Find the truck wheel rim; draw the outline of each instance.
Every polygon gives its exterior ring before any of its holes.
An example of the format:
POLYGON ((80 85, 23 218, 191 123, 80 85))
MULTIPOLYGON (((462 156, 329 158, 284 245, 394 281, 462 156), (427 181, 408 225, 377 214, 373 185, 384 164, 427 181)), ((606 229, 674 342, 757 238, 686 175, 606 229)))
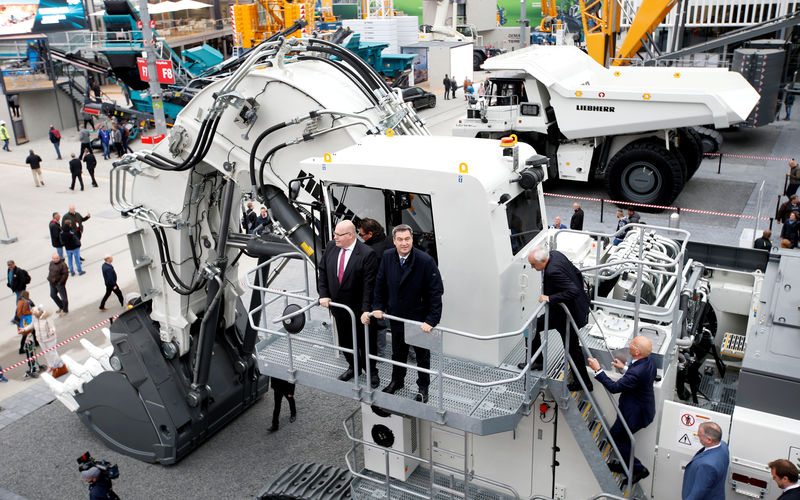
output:
POLYGON ((634 201, 651 201, 652 196, 660 190, 663 184, 663 179, 661 173, 655 166, 650 163, 641 161, 632 163, 625 168, 622 173, 622 191, 629 200, 634 201))

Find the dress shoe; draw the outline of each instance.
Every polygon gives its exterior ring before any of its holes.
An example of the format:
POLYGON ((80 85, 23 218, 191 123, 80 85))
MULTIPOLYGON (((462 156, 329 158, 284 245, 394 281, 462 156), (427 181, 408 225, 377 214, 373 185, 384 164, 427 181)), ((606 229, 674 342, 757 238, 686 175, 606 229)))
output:
MULTIPOLYGON (((583 389, 580 384, 577 380, 572 380, 574 381, 569 382, 567 387, 569 391, 574 392, 578 391, 582 391, 583 389)), ((590 392, 594 391, 593 390, 593 385, 590 381, 587 385, 587 390, 590 392)))
POLYGON ((99 310, 102 311, 107 311, 107 308, 103 307, 99 307, 99 310))
POLYGON ((86 272, 84 271, 82 271, 78 273, 80 276, 81 274, 81 276, 86 274, 86 272))
MULTIPOLYGON (((536 362, 531 363, 531 370, 534 371, 542 371, 543 369, 543 363, 540 361, 536 362)), ((523 361, 517 365, 518 369, 522 370, 525 369, 526 364, 527 363, 523 361)))
POLYGON ((371 388, 375 389, 379 387, 380 382, 380 378, 377 374, 373 374, 370 378, 370 382, 371 388))
POLYGON ((393 394, 397 391, 403 388, 404 386, 395 382, 396 381, 392 381, 381 391, 389 394, 393 394))
POLYGON ((274 424, 272 426, 268 428, 268 432, 271 433, 276 432, 279 428, 279 426, 274 424))
POLYGON ((618 462, 612 462, 607 464, 610 471, 616 473, 620 474, 624 473, 623 465, 618 462))
POLYGON ((347 381, 351 380, 354 376, 354 371, 352 368, 348 368, 346 371, 341 374, 338 378, 338 380, 343 381, 347 381))
POLYGON ((637 483, 641 480, 649 476, 649 471, 646 467, 641 467, 643 468, 637 471, 634 471, 632 479, 632 484, 636 484, 637 483))
POLYGON ((25 354, 25 350, 21 348, 18 350, 18 354, 25 354))
POLYGON ((429 398, 428 389, 426 388, 424 389, 420 389, 418 393, 417 393, 415 397, 415 401, 425 403, 427 403, 429 398))
POLYGON ((289 419, 290 424, 291 423, 294 423, 296 420, 296 414, 292 414, 289 419))

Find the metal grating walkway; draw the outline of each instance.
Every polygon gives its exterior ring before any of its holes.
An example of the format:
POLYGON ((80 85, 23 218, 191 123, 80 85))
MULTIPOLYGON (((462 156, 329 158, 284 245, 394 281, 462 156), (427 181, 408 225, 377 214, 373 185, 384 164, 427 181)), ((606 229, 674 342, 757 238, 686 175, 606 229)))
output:
MULTIPOLYGON (((387 496, 385 481, 385 476, 365 469, 362 474, 381 482, 377 483, 364 479, 355 477, 351 484, 351 489, 354 499, 373 500, 379 498, 390 498, 394 500, 417 500, 421 497, 406 493, 398 489, 392 489, 391 495, 387 496)), ((390 481, 392 485, 412 491, 426 498, 430 498, 434 500, 452 500, 453 496, 440 491, 431 496, 429 470, 419 466, 404 483, 392 477, 390 481)), ((468 494, 465 498, 480 500, 506 500, 514 497, 504 495, 492 490, 482 488, 470 483, 468 489, 468 494)), ((463 493, 464 487, 463 481, 435 472, 434 482, 438 485, 447 487, 463 493)))
MULTIPOLYGON (((413 401, 417 393, 415 370, 408 369, 404 388, 391 395, 381 392, 391 379, 392 364, 377 362, 381 383, 379 388, 373 390, 362 373, 356 386, 355 381, 343 382, 336 378, 347 369, 346 360, 333 349, 321 344, 334 344, 332 326, 328 322, 311 320, 303 330, 293 336, 292 351, 295 372, 294 377, 298 383, 379 406, 387 410, 421 418, 480 435, 485 435, 514 429, 522 414, 529 410, 526 404, 524 379, 489 387, 481 387, 445 378, 443 384, 443 400, 440 407, 439 376, 431 375, 428 404, 413 401)), ((441 365, 443 373, 479 382, 485 383, 512 378, 520 373, 516 363, 523 362, 525 355, 522 339, 499 368, 431 353, 431 369, 438 371, 441 365)), ((286 337, 266 333, 256 347, 261 373, 283 379, 290 379, 288 344, 286 337)), ((552 353, 549 372, 552 377, 560 375, 564 349, 559 345, 561 339, 557 332, 551 331, 549 336, 552 353)), ((529 394, 536 395, 544 382, 539 371, 529 375, 529 394)))

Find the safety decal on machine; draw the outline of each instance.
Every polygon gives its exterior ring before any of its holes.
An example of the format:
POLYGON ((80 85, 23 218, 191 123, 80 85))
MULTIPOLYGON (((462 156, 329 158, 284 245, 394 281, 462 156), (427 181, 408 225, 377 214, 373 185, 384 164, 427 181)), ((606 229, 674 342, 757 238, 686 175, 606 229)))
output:
POLYGON ((699 440, 697 433, 700 424, 711 421, 711 417, 702 414, 685 412, 680 415, 680 422, 676 432, 676 439, 677 443, 688 448, 697 449, 702 446, 699 440))
POLYGON ((788 460, 792 462, 796 467, 800 468, 800 447, 794 446, 790 446, 789 449, 788 460))

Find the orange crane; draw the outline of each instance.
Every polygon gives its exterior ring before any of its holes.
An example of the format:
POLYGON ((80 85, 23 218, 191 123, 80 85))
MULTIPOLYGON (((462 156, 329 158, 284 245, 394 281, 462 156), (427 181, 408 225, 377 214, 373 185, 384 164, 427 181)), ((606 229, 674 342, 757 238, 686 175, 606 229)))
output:
POLYGON ((677 0, 643 0, 641 5, 636 12, 626 36, 620 47, 616 49, 616 38, 620 31, 620 23, 623 6, 620 0, 580 0, 580 4, 587 51, 590 56, 604 66, 615 66, 627 64, 628 60, 634 57, 659 24, 664 20, 672 8, 677 4, 677 0))

